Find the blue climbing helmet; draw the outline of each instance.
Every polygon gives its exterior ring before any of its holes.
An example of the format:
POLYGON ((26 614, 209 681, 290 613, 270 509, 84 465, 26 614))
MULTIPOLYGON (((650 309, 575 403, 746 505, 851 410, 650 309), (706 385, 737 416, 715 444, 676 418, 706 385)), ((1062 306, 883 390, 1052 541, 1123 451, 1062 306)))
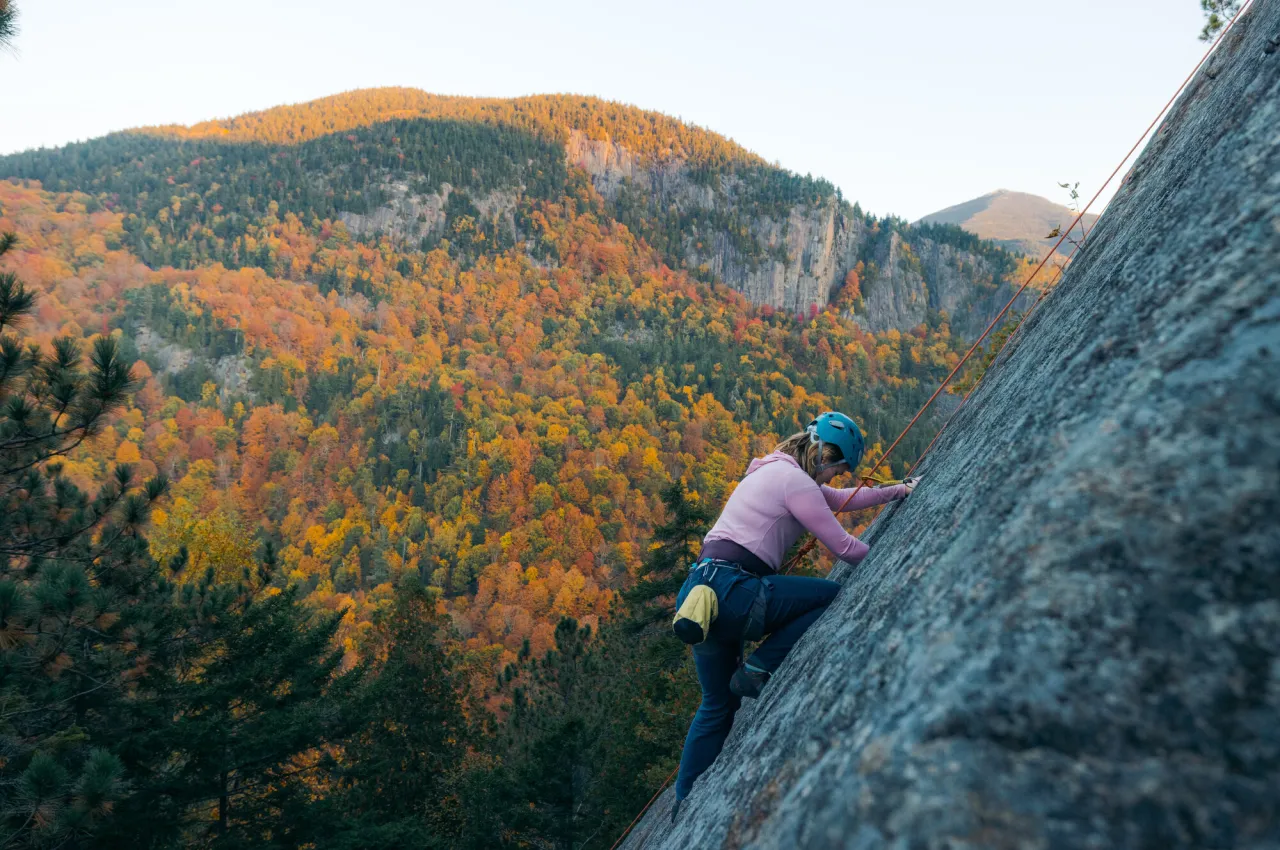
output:
POLYGON ((856 423, 849 417, 841 413, 828 411, 818 416, 807 426, 806 431, 810 436, 810 441, 818 444, 820 460, 825 453, 824 444, 833 444, 841 451, 842 459, 834 462, 821 464, 816 473, 844 462, 848 464, 850 471, 856 470, 864 452, 864 438, 856 423))

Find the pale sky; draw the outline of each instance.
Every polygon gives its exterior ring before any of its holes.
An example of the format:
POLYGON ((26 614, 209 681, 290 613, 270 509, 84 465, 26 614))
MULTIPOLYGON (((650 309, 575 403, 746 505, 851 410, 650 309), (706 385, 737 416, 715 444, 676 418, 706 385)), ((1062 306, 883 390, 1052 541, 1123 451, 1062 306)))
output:
POLYGON ((404 85, 444 94, 503 96, 558 92, 586 93, 660 111, 714 130, 793 171, 826 177, 871 212, 914 218, 1002 187, 1066 201, 1058 181, 1079 181, 1084 200, 1092 194, 1203 53, 1197 0, 1070 0, 1060 3, 996 0, 988 2, 697 2, 618 3, 552 0, 541 2, 411 2, 407 0, 228 0, 215 4, 182 0, 16 0, 21 15, 15 53, 0 53, 0 153, 67 143, 138 125, 202 121, 370 86, 404 85))

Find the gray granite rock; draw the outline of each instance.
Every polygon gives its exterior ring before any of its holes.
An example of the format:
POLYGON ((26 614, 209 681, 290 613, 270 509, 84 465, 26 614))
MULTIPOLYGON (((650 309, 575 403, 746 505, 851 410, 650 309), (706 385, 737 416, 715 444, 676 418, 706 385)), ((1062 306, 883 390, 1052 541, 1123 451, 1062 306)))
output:
POLYGON ((1011 343, 924 464, 925 483, 909 500, 885 512, 869 532, 872 554, 859 566, 834 571, 845 587, 827 614, 809 631, 757 703, 742 712, 721 758, 696 784, 672 826, 668 790, 627 840, 630 848, 1259 848, 1280 846, 1280 49, 1280 0, 1256 0, 1207 73, 1199 74, 1143 153, 1068 276, 1011 343))

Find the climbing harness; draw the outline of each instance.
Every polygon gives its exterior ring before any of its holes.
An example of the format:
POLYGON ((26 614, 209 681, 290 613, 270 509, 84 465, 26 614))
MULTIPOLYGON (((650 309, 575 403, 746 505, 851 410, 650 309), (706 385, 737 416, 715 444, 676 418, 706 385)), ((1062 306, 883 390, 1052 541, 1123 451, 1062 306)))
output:
POLYGON ((673 620, 672 628, 677 637, 687 644, 695 645, 707 639, 712 624, 719 615, 720 601, 711 584, 721 570, 739 573, 750 579, 760 579, 749 610, 744 620, 739 642, 759 640, 763 636, 767 599, 767 579, 735 562, 711 558, 703 558, 691 565, 691 574, 698 574, 698 584, 692 588, 679 608, 673 620))
MULTIPOLYGON (((1252 0, 1246 0, 1231 19, 1195 66, 1095 194, 1085 206, 1027 279, 916 414, 889 448, 883 452, 871 469, 877 469, 892 452, 1008 311, 1074 228, 1083 221, 1084 216, 1169 109, 1242 15, 1252 4, 1252 0)), ((616 850, 678 772, 678 764, 609 849, 616 850)), ((779 573, 786 573, 814 547, 815 541, 811 538, 790 562, 779 573)), ((961 404, 935 436, 933 440, 911 468, 913 472, 964 403, 963 399, 961 404)), ((1010 336, 1011 341, 1030 314, 1044 297, 1043 293, 1010 336)), ((863 480, 841 506, 841 511, 866 484, 863 480)), ((965 400, 973 393, 971 389, 965 400)))

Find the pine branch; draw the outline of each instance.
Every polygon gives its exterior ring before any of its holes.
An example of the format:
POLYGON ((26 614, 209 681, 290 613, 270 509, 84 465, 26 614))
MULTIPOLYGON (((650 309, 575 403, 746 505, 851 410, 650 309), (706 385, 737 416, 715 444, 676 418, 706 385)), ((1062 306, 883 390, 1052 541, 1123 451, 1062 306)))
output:
MULTIPOLYGON (((13 40, 19 31, 16 23, 18 11, 15 5, 9 0, 0 0, 0 49, 11 48, 13 40)), ((0 256, 12 245, 6 244, 6 240, 12 240, 14 234, 5 234, 0 240, 0 256)))

